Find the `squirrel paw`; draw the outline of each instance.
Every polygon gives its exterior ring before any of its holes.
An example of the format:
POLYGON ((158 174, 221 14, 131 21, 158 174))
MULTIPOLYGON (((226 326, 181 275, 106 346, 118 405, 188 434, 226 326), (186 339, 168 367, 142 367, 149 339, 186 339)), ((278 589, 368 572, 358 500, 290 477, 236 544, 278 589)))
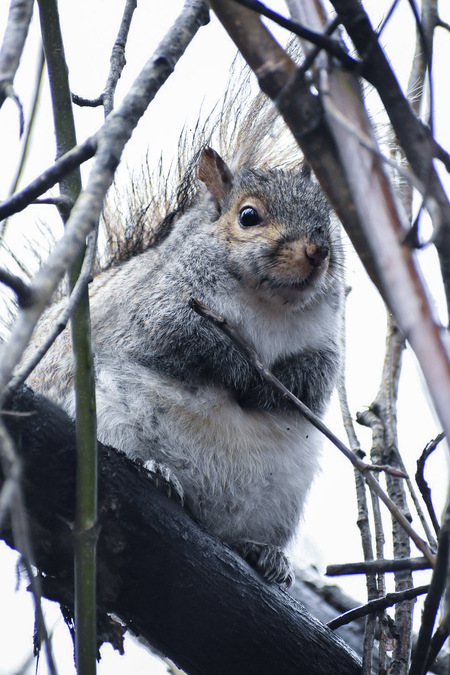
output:
POLYGON ((179 500, 182 506, 184 506, 185 500, 184 490, 179 480, 170 468, 165 464, 156 462, 155 460, 146 460, 143 465, 149 474, 156 487, 165 491, 169 498, 175 497, 179 500))
POLYGON ((251 541, 241 541, 234 544, 234 547, 243 558, 262 575, 265 580, 277 583, 281 585, 285 584, 287 589, 294 583, 294 572, 291 564, 281 548, 277 546, 251 541))

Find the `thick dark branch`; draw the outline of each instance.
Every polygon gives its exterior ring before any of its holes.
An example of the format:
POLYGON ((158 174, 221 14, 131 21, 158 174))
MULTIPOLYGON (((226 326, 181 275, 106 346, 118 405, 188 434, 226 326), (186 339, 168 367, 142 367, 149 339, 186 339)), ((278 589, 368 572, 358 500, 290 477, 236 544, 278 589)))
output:
POLYGON ((88 99, 84 98, 72 93, 71 97, 73 104, 77 105, 81 107, 99 107, 103 105, 103 99, 102 95, 101 95, 95 99, 88 99))
POLYGON ((272 20, 277 24, 309 42, 319 48, 324 50, 328 53, 336 58, 348 69, 359 73, 361 69, 361 63, 349 56, 338 41, 330 37, 325 33, 317 33, 309 29, 297 22, 286 18, 265 6, 263 3, 256 0, 235 0, 236 2, 272 20))
POLYGON ((19 306, 25 307, 33 302, 33 296, 31 288, 19 277, 0 267, 0 282, 6 285, 12 289, 16 295, 19 306))
MULTIPOLYGON (((113 629, 106 613, 114 613, 130 627, 192 675, 266 675, 281 672, 288 674, 329 675, 329 664, 333 662, 333 675, 360 675, 360 664, 343 642, 282 590, 264 582, 237 554, 197 526, 179 504, 169 499, 154 487, 147 472, 111 448, 100 446, 99 477, 98 570, 99 624, 111 639, 113 629)), ((43 593, 71 608, 73 599, 72 576, 72 549, 75 477, 75 442, 73 426, 65 414, 42 397, 25 388, 14 398, 13 410, 36 412, 32 417, 7 417, 8 426, 19 440, 24 470, 23 484, 36 554, 36 564, 45 573, 43 593)), ((4 532, 5 539, 12 544, 9 532, 4 532)))

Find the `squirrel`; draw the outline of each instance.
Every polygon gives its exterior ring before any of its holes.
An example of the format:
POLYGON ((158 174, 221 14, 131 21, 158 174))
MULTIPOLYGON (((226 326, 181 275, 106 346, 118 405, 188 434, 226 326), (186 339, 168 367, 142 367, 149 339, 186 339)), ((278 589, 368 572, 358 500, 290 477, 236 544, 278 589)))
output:
MULTIPOLYGON (((190 301, 193 297, 227 319, 281 382, 318 415, 323 415, 335 384, 340 361, 340 334, 343 309, 342 244, 327 201, 307 170, 242 167, 234 171, 211 147, 204 147, 197 159, 197 189, 186 207, 171 217, 163 235, 141 253, 97 275, 91 285, 91 317, 96 389, 98 439, 144 463, 154 477, 176 490, 197 522, 237 551, 269 581, 289 585, 293 579, 292 565, 283 551, 297 530, 309 489, 319 468, 321 434, 260 376, 226 335, 191 309, 190 301)), ((28 384, 62 406, 74 418, 75 412, 70 334, 66 329, 29 378, 28 384)), ((29 349, 33 348, 59 312, 58 304, 49 309, 29 349)))

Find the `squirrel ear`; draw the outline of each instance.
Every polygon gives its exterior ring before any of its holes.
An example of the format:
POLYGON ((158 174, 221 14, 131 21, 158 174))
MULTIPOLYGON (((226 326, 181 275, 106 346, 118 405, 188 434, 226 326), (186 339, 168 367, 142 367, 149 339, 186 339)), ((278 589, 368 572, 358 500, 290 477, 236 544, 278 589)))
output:
POLYGON ((198 171, 198 177, 206 185, 208 190, 213 197, 217 204, 220 204, 228 194, 232 186, 233 176, 230 170, 226 164, 216 151, 207 146, 202 152, 200 159, 198 171))

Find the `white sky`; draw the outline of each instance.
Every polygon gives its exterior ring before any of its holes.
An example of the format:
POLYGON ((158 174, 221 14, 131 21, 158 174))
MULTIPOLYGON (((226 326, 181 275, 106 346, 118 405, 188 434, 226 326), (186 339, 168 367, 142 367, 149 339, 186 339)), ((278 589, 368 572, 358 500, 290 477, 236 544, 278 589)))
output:
MULTIPOLYGON (((207 112, 223 94, 235 48, 219 24, 213 19, 210 25, 202 29, 178 65, 174 74, 157 96, 129 143, 119 176, 125 182, 129 170, 140 166, 147 152, 156 162, 162 149, 169 163, 175 152, 179 134, 184 124, 194 127, 200 108, 207 112)), ((316 564, 322 573, 328 563, 359 560, 361 556, 353 487, 353 474, 349 463, 330 444, 324 446, 323 474, 314 487, 301 535, 292 552, 294 559, 316 564)), ((60 0, 61 19, 72 90, 83 97, 94 98, 102 91, 108 71, 110 51, 116 36, 124 4, 124 0, 60 0)), ((378 389, 384 348, 385 321, 382 303, 349 248, 348 257, 348 280, 353 289, 349 299, 348 366, 349 397, 353 414, 371 403, 378 389)), ((0 675, 8 675, 16 671, 31 651, 33 623, 31 600, 22 583, 21 590, 16 592, 15 555, 0 544, 0 675)), ((416 459, 425 445, 440 430, 422 389, 413 355, 408 351, 400 386, 399 409, 400 446, 409 470, 414 473, 416 459)), ((117 88, 116 103, 120 100, 180 10, 181 0, 154 3, 141 1, 135 13, 127 48, 127 66, 117 88)), ((403 0, 382 39, 403 83, 407 80, 415 35, 408 4, 403 0)), ((52 164, 55 153, 51 116, 49 112, 48 88, 45 84, 30 156, 22 186, 52 164)), ((435 67, 436 119, 437 138, 446 147, 450 147, 446 124, 448 117, 448 64, 450 60, 450 35, 437 30, 435 67)), ((0 164, 0 200, 7 195, 19 152, 17 111, 9 100, 0 111, 0 146, 3 160, 0 164)), ((167 669, 156 661, 149 662, 148 654, 128 641, 125 657, 120 657, 107 646, 103 648, 98 673, 164 673, 167 669)), ((24 245, 23 234, 31 232, 37 220, 49 222, 60 233, 58 218, 50 206, 28 209, 26 215, 11 219, 8 243, 20 256, 24 245)), ((36 16, 15 86, 28 114, 37 50, 38 22, 36 16)), ((71 640, 65 627, 59 620, 54 642, 60 672, 68 675, 73 672, 71 640)), ((80 142, 97 130, 102 121, 102 111, 98 109, 76 109, 77 134, 80 142)), ((438 507, 442 507, 446 488, 442 449, 431 458, 428 473, 438 500, 438 507)), ((425 272, 440 302, 436 258, 431 250, 423 254, 425 272)), ((378 22, 391 3, 384 0, 363 2, 378 22)), ((329 425, 345 440, 335 400, 328 418, 329 425)), ((364 580, 341 583, 364 601, 364 580)), ((9 2, 0 2, 0 36, 5 25, 9 2)), ((60 612, 48 602, 49 626, 54 625, 60 612)), ((370 441, 368 431, 357 429, 365 449, 370 441)), ((442 19, 450 22, 450 8, 442 2, 442 19)), ((271 6, 285 13, 284 2, 272 2, 271 6)), ((43 657, 38 672, 42 675, 47 672, 43 657)), ((376 122, 379 106, 374 101, 373 112, 376 122)), ((32 665, 27 673, 35 672, 32 665)))

